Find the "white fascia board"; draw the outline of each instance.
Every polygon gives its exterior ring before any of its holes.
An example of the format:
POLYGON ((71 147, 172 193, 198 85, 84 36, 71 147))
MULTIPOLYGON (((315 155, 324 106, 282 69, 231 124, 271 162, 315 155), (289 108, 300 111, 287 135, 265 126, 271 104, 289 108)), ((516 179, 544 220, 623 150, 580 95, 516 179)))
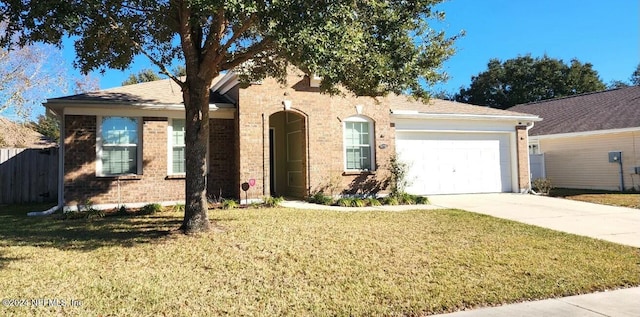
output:
MULTIPOLYGON (((183 104, 139 104, 125 103, 109 104, 105 103, 69 102, 65 102, 45 103, 45 107, 59 114, 70 115, 113 115, 136 116, 178 117, 183 116, 185 109, 183 104)), ((219 104, 210 104, 210 108, 209 112, 211 118, 233 118, 236 110, 231 104, 219 104)))
POLYGON ((394 118, 403 119, 455 119, 478 120, 497 120, 502 121, 506 120, 535 122, 543 120, 542 118, 535 116, 521 116, 499 115, 464 114, 450 114, 428 113, 423 113, 415 111, 408 111, 398 110, 396 111, 392 111, 391 115, 392 121, 394 118))
POLYGON ((238 84, 238 77, 236 73, 232 71, 228 71, 218 82, 211 87, 211 91, 216 91, 220 93, 220 94, 224 94, 233 87, 238 84))
POLYGON ((612 129, 604 130, 599 130, 579 132, 554 134, 542 135, 530 136, 530 139, 535 139, 539 140, 543 139, 566 138, 573 137, 588 136, 617 133, 634 132, 640 131, 640 127, 633 127, 631 128, 612 129))

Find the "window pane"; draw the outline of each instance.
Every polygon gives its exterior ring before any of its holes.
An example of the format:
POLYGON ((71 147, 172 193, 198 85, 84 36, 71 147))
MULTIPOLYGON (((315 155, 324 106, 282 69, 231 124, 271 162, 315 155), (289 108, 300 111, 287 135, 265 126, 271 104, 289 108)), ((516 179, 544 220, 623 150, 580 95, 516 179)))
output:
POLYGON ((360 148, 358 147, 347 147, 346 152, 346 157, 347 169, 361 169, 360 166, 360 148))
POLYGON ((346 159, 346 169, 353 170, 371 170, 372 166, 371 147, 371 136, 370 132, 372 128, 369 122, 347 122, 345 124, 345 145, 346 151, 345 155, 346 159))
POLYGON ((137 173, 137 147, 135 146, 124 147, 118 146, 104 146, 102 153, 102 170, 103 174, 108 175, 129 174, 137 173))
POLYGON ((173 149, 172 162, 173 173, 185 173, 185 158, 184 154, 185 152, 185 148, 183 147, 174 147, 173 149))
POLYGON ((118 117, 103 117, 101 123, 102 151, 101 164, 102 162, 102 169, 101 173, 105 175, 133 174, 137 173, 138 130, 138 118, 118 117))
POLYGON ((138 136, 137 132, 138 122, 136 118, 118 117, 104 117, 102 121, 102 137, 104 145, 113 144, 138 144, 138 136))
POLYGON ((172 120, 172 141, 173 146, 180 145, 185 145, 185 120, 183 119, 176 119, 172 120))
POLYGON ((364 145, 370 144, 369 143, 369 136, 368 132, 365 132, 360 135, 360 137, 359 144, 364 145))

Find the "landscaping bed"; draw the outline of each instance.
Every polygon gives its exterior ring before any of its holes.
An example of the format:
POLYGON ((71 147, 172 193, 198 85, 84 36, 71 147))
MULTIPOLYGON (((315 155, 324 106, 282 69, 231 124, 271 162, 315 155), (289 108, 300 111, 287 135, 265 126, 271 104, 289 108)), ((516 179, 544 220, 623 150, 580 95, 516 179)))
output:
POLYGON ((428 210, 401 212, 368 212, 348 213, 280 208, 212 210, 208 214, 215 223, 212 233, 188 236, 176 232, 182 220, 182 212, 166 211, 132 217, 113 217, 62 220, 49 217, 25 217, 29 209, 11 206, 0 209, 0 286, 4 298, 30 299, 39 298, 76 300, 77 306, 0 307, 2 316, 21 315, 49 316, 53 314, 134 316, 295 315, 422 315, 454 311, 462 309, 562 296, 640 285, 640 249, 568 234, 458 210, 428 210))

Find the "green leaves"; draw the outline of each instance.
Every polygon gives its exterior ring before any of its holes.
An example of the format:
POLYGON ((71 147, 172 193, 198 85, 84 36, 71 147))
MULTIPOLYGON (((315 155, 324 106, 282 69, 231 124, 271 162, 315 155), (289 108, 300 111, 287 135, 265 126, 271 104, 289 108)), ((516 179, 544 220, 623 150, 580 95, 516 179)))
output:
POLYGON ((38 41, 59 44, 64 35, 78 36, 75 46, 77 53, 76 66, 85 72, 105 68, 126 69, 136 55, 144 53, 156 64, 171 65, 177 59, 185 58, 188 76, 196 74, 210 78, 222 71, 243 65, 253 77, 276 76, 282 78, 288 64, 292 64, 323 77, 322 90, 335 93, 338 84, 359 95, 382 95, 389 92, 399 93, 410 91, 417 95, 426 94, 421 83, 433 83, 444 78, 438 67, 454 52, 453 43, 456 37, 446 38, 443 33, 432 30, 427 23, 431 19, 443 19, 443 13, 432 11, 432 6, 442 0, 404 1, 368 1, 336 0, 330 1, 284 0, 265 1, 231 0, 226 1, 196 0, 155 1, 145 0, 118 1, 112 0, 75 0, 31 1, 9 0, 0 5, 0 11, 9 23, 11 33, 19 35, 20 43, 38 41))
POLYGON ((470 88, 463 88, 455 97, 458 101, 504 109, 519 104, 606 89, 604 85, 590 63, 582 63, 576 59, 571 60, 571 64, 567 65, 561 60, 548 57, 536 58, 526 55, 502 62, 496 59, 490 60, 487 66, 487 70, 473 77, 470 88))

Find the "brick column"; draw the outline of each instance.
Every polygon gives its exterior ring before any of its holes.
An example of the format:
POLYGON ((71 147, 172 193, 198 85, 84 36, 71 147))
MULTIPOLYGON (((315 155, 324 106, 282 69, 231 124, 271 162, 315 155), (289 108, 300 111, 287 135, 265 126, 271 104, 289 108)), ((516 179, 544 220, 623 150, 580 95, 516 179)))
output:
POLYGON ((517 156, 518 166, 518 192, 530 188, 530 174, 528 142, 528 133, 526 125, 517 125, 516 128, 517 156))

